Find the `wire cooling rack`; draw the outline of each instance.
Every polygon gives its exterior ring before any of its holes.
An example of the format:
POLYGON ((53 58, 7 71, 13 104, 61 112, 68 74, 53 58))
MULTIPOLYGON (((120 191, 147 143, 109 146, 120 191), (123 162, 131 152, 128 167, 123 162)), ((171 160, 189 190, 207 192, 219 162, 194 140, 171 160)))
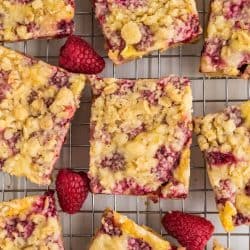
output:
MULTIPOLYGON (((151 227, 168 239, 172 241, 161 226, 160 220, 165 211, 172 210, 181 210, 206 217, 212 221, 216 228, 214 235, 220 242, 234 250, 250 250, 250 230, 248 226, 238 228, 231 234, 225 233, 219 221, 214 201, 214 196, 208 181, 204 165, 204 161, 194 138, 192 148, 190 194, 186 200, 163 200, 155 204, 142 197, 102 195, 89 195, 87 200, 80 212, 72 216, 59 212, 63 228, 65 250, 83 250, 88 249, 88 245, 100 223, 101 214, 106 207, 110 207, 130 217, 140 224, 145 224, 151 227)), ((171 74, 184 75, 190 78, 192 82, 194 115, 203 115, 210 112, 215 112, 231 104, 247 100, 250 96, 250 88, 249 81, 236 80, 228 78, 220 79, 206 78, 198 72, 200 53, 203 42, 203 37, 197 44, 186 45, 170 50, 163 54, 155 53, 138 60, 116 67, 111 63, 103 49, 103 38, 94 17, 92 7, 89 1, 82 1, 78 0, 75 19, 76 25, 76 34, 81 36, 88 40, 105 59, 106 67, 102 76, 124 78, 156 78, 171 74)), ((79 170, 88 171, 89 131, 89 122, 91 99, 91 93, 88 86, 84 92, 79 109, 73 121, 54 172, 55 177, 59 168, 68 167, 79 170)), ((59 49, 65 40, 40 40, 36 41, 20 42, 6 45, 20 51, 39 58, 53 64, 57 64, 59 49)), ((32 195, 44 192, 49 187, 39 187, 29 182, 25 179, 12 177, 0 172, 0 201, 32 195)), ((209 1, 203 0, 196 0, 202 25, 205 31, 209 1)), ((207 249, 211 249, 213 238, 209 243, 207 249)), ((49 188, 55 188, 53 183, 49 188)))

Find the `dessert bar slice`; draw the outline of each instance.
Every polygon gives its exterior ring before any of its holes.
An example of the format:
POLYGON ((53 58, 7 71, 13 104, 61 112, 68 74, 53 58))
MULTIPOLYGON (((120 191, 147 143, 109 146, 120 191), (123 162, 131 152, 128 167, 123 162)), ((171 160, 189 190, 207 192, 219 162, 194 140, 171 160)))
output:
POLYGON ((185 198, 188 192, 190 171, 189 166, 192 123, 191 122, 192 99, 189 79, 170 76, 162 79, 143 79, 139 80, 117 79, 108 78, 102 79, 95 77, 90 78, 93 89, 94 97, 91 113, 90 165, 89 176, 93 193, 147 195, 153 198, 185 198))
POLYGON ((60 37, 66 36, 72 33, 74 29, 74 25, 73 21, 74 15, 74 0, 9 0, 5 1, 1 0, 0 3, 0 41, 10 41, 10 42, 29 39, 43 38, 60 37))
POLYGON ((139 249, 152 250, 169 250, 173 249, 180 250, 185 250, 185 248, 180 247, 176 248, 172 248, 169 242, 163 239, 160 235, 156 234, 153 230, 144 226, 140 226, 125 216, 113 211, 110 209, 106 209, 103 215, 101 223, 101 227, 93 239, 89 250, 109 250, 113 249, 120 250, 135 250, 139 249))
POLYGON ((234 229, 234 226, 242 224, 250 224, 250 128, 250 103, 249 101, 237 106, 232 106, 227 108, 222 112, 214 114, 209 114, 204 117, 202 117, 195 119, 195 131, 198 135, 198 143, 205 156, 210 183, 215 193, 217 206, 219 210, 220 219, 226 231, 230 231, 234 229))
POLYGON ((1 46, 0 47, 0 170, 16 176, 24 176, 34 183, 46 185, 50 183, 50 178, 54 163, 59 155, 61 147, 66 135, 71 120, 78 106, 80 95, 85 83, 85 77, 82 75, 69 73, 62 69, 31 58, 1 46))
POLYGON ((202 72, 208 75, 217 76, 225 76, 249 78, 250 74, 250 0, 211 0, 211 10, 205 43, 201 59, 201 72, 202 72))
POLYGON ((61 229, 58 219, 53 194, 47 193, 48 194, 37 196, 33 196, 0 203, 0 249, 3 250, 34 249, 62 250, 64 249, 62 240, 61 229))
POLYGON ((157 50, 164 51, 170 47, 174 47, 183 43, 187 43, 196 40, 202 31, 199 23, 199 19, 194 0, 125 0, 95 0, 95 14, 102 28, 106 41, 106 45, 110 59, 116 64, 120 64, 133 59, 138 58, 157 50))

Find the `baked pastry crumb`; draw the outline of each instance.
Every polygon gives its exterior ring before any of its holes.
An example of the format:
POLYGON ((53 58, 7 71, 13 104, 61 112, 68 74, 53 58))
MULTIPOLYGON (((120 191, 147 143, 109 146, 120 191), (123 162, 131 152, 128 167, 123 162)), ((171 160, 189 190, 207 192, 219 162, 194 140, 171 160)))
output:
POLYGON ((106 78, 102 79, 93 76, 89 78, 93 89, 94 99, 92 104, 91 115, 90 164, 89 176, 92 193, 118 194, 141 195, 147 195, 153 198, 185 198, 188 192, 190 169, 190 151, 192 124, 191 116, 192 108, 192 98, 190 84, 188 78, 180 78, 174 75, 160 79, 143 79, 137 80, 106 78))

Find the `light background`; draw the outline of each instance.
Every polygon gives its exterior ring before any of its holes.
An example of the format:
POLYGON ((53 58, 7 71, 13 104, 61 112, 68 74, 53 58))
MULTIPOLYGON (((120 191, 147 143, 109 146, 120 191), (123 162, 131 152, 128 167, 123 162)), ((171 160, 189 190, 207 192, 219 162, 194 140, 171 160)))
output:
MULTIPOLYGON (((202 156, 197 146, 196 140, 194 137, 192 148, 191 173, 191 183, 189 197, 184 201, 163 200, 156 205, 144 198, 128 196, 90 195, 79 213, 72 216, 59 212, 63 228, 65 246, 65 250, 83 250, 87 249, 92 236, 99 225, 102 212, 106 207, 111 207, 127 215, 139 223, 148 225, 169 239, 160 223, 160 219, 165 211, 177 209, 204 216, 211 220, 216 227, 214 236, 222 243, 234 250, 250 250, 250 231, 248 226, 239 227, 230 235, 225 233, 219 222, 215 206, 214 197, 206 173, 202 156)), ((94 18, 90 2, 86 0, 77 0, 76 20, 76 34, 80 35, 90 42, 94 47, 105 59, 106 67, 102 75, 107 77, 132 78, 155 78, 173 73, 189 77, 192 81, 194 115, 199 115, 220 110, 228 105, 249 99, 249 82, 244 80, 222 79, 208 79, 198 72, 200 52, 202 48, 203 39, 196 43, 169 50, 163 54, 156 53, 139 60, 134 61, 118 67, 114 67, 103 48, 104 41, 99 27, 94 18)), ((84 92, 80 107, 74 119, 54 172, 54 177, 60 167, 69 167, 79 170, 87 171, 89 159, 88 155, 89 145, 88 139, 89 135, 89 120, 91 95, 88 87, 84 92)), ((64 43, 64 39, 59 40, 45 40, 22 42, 6 45, 46 61, 52 64, 57 64, 60 46, 64 43)), ((0 201, 22 197, 43 192, 48 187, 39 187, 23 179, 19 179, 0 173, 0 201)), ((209 2, 205 0, 196 0, 202 25, 206 22, 209 2)), ((211 249, 212 239, 207 248, 211 249)))

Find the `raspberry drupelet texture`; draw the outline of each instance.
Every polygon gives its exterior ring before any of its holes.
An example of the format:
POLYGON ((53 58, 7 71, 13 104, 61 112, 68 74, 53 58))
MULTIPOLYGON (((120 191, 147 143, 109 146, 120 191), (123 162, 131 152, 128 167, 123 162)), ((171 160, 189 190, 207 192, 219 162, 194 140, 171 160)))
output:
POLYGON ((72 72, 79 73, 91 74, 95 74, 99 73, 103 70, 105 66, 105 62, 103 58, 97 54, 91 46, 84 40, 77 36, 70 36, 60 51, 59 64, 62 67, 72 72))
POLYGON ((198 216, 192 215, 178 211, 172 211, 174 212, 169 212, 162 218, 162 223, 167 232, 172 236, 176 238, 179 242, 181 244, 188 250, 204 250, 207 242, 211 237, 214 230, 212 223, 204 218, 198 216))
POLYGON ((81 208, 88 195, 89 189, 89 181, 87 176, 84 172, 80 172, 78 173, 73 171, 69 169, 63 169, 61 170, 60 170, 57 176, 56 183, 56 189, 60 205, 63 211, 69 213, 69 214, 73 214, 79 211, 81 208))
POLYGON ((232 231, 236 225, 246 224, 250 224, 250 214, 249 210, 250 202, 249 190, 250 176, 250 156, 249 152, 250 142, 249 138, 250 118, 250 102, 245 102, 237 106, 231 106, 220 112, 206 115, 205 117, 199 117, 195 119, 195 131, 198 136, 198 143, 203 153, 206 160, 207 169, 211 185, 215 193, 216 201, 219 212, 220 219, 226 231, 232 231))
POLYGON ((192 124, 191 119, 192 101, 190 85, 188 79, 174 76, 158 79, 129 80, 125 79, 102 79, 95 76, 89 77, 93 90, 94 98, 91 115, 90 164, 89 174, 91 191, 95 193, 139 195, 148 195, 154 200, 161 198, 185 198, 188 192, 189 180, 189 154, 191 139, 192 124))

